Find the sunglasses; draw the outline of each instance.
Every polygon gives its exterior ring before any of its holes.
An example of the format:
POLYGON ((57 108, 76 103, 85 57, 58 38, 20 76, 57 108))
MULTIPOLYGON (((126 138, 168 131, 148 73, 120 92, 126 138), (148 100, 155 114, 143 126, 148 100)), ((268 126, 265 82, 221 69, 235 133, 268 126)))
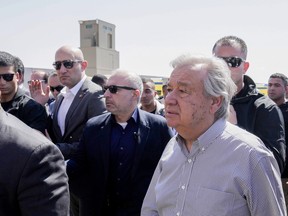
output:
POLYGON ((0 74, 0 79, 2 77, 5 81, 9 82, 12 81, 15 74, 0 74))
POLYGON ((57 61, 53 63, 53 65, 56 70, 60 70, 62 63, 66 69, 70 69, 73 68, 74 64, 75 63, 79 63, 83 61, 80 60, 66 60, 62 61, 57 61))
POLYGON ((227 63, 229 67, 235 68, 239 67, 242 63, 243 62, 244 62, 246 61, 241 58, 237 57, 219 57, 222 59, 227 63))
POLYGON ((46 81, 44 80, 31 80, 27 81, 28 85, 29 85, 33 82, 31 81, 36 82, 37 82, 37 81, 42 83, 46 83, 46 81))
POLYGON ((53 92, 54 92, 54 90, 58 91, 59 92, 65 87, 61 85, 59 85, 54 87, 52 86, 50 86, 50 91, 53 92))
POLYGON ((110 93, 115 94, 117 93, 119 89, 133 90, 137 90, 135 88, 124 86, 110 85, 112 86, 104 86, 103 88, 105 93, 109 88, 110 93))

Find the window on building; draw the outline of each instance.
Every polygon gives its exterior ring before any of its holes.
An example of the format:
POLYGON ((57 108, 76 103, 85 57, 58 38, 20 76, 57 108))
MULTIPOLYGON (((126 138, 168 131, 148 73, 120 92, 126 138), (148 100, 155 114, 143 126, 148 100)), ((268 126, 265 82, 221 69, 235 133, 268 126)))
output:
POLYGON ((109 34, 108 32, 107 37, 107 42, 108 48, 112 49, 112 34, 109 34))

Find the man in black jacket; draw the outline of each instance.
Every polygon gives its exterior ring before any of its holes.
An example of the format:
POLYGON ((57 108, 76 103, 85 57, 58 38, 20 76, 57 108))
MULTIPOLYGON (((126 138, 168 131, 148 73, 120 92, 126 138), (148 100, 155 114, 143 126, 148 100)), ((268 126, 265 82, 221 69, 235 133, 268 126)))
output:
MULTIPOLYGON (((286 156, 285 151, 286 147, 285 143, 284 126, 282 113, 275 103, 268 97, 259 93, 253 80, 245 74, 249 67, 249 62, 246 61, 247 55, 247 47, 245 42, 241 39, 235 36, 227 36, 218 40, 215 44, 212 51, 214 55, 224 60, 228 65, 231 71, 231 77, 237 87, 237 92, 231 102, 231 110, 237 112, 233 114, 236 115, 234 119, 234 123, 259 137, 263 141, 267 148, 271 150, 278 163, 281 174, 284 169, 286 156)), ((231 113, 232 117, 233 117, 232 111, 231 113)))
POLYGON ((117 216, 121 215, 132 216, 139 216, 142 203, 151 179, 159 159, 167 143, 173 135, 172 130, 168 127, 165 119, 161 116, 148 113, 139 109, 138 106, 143 90, 142 80, 138 75, 125 71, 117 70, 109 78, 107 84, 104 88, 105 92, 104 95, 107 109, 110 113, 104 114, 90 119, 84 129, 79 148, 79 152, 70 159, 67 165, 67 171, 70 179, 71 191, 80 197, 80 216, 117 216))
POLYGON ((47 124, 47 116, 45 108, 41 105, 25 94, 24 90, 18 87, 19 74, 18 69, 18 65, 17 61, 14 56, 6 52, 0 52, 0 89, 2 93, 1 104, 4 110, 20 119, 22 121, 29 126, 40 131, 45 135, 45 131, 47 124))

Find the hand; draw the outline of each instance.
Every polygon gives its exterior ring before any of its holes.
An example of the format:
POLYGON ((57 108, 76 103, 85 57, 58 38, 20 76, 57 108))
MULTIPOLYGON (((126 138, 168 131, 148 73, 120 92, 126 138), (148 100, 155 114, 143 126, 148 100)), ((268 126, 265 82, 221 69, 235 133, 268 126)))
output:
POLYGON ((29 84, 29 88, 31 96, 34 100, 44 106, 46 104, 49 99, 49 94, 50 88, 48 85, 46 89, 45 88, 45 93, 43 90, 41 81, 37 80, 32 80, 29 84))
POLYGON ((229 112, 228 121, 233 124, 237 125, 237 117, 236 112, 233 106, 234 105, 229 105, 229 112))

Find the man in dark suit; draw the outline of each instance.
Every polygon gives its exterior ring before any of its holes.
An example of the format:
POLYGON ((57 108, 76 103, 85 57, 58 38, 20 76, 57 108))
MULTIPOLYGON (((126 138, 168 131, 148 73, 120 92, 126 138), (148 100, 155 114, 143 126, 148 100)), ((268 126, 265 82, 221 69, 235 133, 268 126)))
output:
POLYGON ((69 216, 69 201, 68 178, 66 174, 64 159, 59 149, 39 132, 29 127, 15 117, 4 111, 0 104, 0 195, 0 216, 20 216, 24 215, 29 216, 69 216))
MULTIPOLYGON (((106 112, 102 88, 98 85, 92 82, 85 74, 85 70, 88 64, 84 57, 82 52, 80 49, 67 46, 63 46, 57 50, 55 56, 55 61, 53 65, 58 75, 60 82, 65 86, 61 91, 55 103, 55 108, 53 116, 51 116, 52 120, 52 124, 49 128, 49 134, 52 140, 60 149, 65 159, 66 160, 70 158, 77 149, 83 128, 89 118, 90 118, 106 112)), ((37 88, 41 88, 41 85, 34 86, 34 90, 37 91, 37 88)))
POLYGON ((110 113, 98 116, 89 120, 84 130, 80 144, 78 153, 70 159, 67 165, 67 171, 71 181, 71 190, 80 197, 80 216, 89 215, 107 215, 111 216, 118 215, 140 215, 141 205, 158 161, 167 143, 173 135, 171 129, 167 126, 166 121, 162 116, 154 115, 136 108, 139 102, 143 91, 143 86, 141 78, 137 74, 119 70, 114 72, 108 80, 104 90, 106 90, 104 94, 107 109, 110 113))
MULTIPOLYGON (((92 82, 85 74, 85 70, 88 64, 88 63, 84 58, 82 51, 78 48, 67 46, 62 46, 56 51, 55 58, 53 65, 58 75, 60 82, 65 86, 57 97, 54 107, 54 113, 50 117, 48 132, 51 139, 60 149, 65 159, 66 160, 70 159, 77 149, 78 147, 80 138, 87 120, 93 117, 106 112, 102 88, 98 85, 92 82)), ((29 87, 31 93, 40 101, 44 100, 40 97, 46 97, 47 101, 49 97, 49 88, 44 92, 40 83, 32 81, 29 87)), ((78 201, 71 193, 71 206, 74 216, 78 216, 78 201)))

